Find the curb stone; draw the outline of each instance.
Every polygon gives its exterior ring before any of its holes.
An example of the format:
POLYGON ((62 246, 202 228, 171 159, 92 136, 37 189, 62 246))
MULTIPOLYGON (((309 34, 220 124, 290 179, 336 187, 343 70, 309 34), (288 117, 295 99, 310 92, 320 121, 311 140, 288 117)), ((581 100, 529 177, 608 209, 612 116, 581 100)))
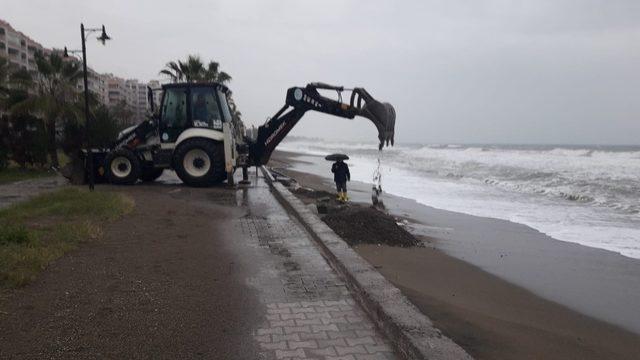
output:
POLYGON ((354 251, 315 214, 296 197, 282 184, 275 181, 269 170, 262 166, 262 170, 277 198, 302 224, 319 246, 323 256, 342 278, 353 293, 354 298, 393 346, 402 359, 473 359, 468 353, 436 328, 428 317, 423 314, 393 285, 389 282, 366 261, 354 251))

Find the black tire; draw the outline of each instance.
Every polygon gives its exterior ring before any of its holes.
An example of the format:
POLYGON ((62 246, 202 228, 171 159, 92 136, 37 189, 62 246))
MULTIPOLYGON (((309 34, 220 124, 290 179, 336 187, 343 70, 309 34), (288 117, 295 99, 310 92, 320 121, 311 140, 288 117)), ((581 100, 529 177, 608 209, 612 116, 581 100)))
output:
POLYGON ((141 172, 141 166, 140 161, 134 152, 126 148, 120 148, 108 154, 105 159, 105 172, 107 180, 112 184, 123 185, 127 185, 134 184, 140 176, 141 172))
POLYGON ((163 174, 164 169, 158 168, 149 167, 143 169, 140 178, 143 182, 153 182, 163 174))
POLYGON ((197 187, 203 187, 221 183, 226 177, 225 167, 224 148, 222 143, 202 138, 195 138, 184 141, 174 152, 173 161, 174 169, 181 180, 187 185, 197 187))

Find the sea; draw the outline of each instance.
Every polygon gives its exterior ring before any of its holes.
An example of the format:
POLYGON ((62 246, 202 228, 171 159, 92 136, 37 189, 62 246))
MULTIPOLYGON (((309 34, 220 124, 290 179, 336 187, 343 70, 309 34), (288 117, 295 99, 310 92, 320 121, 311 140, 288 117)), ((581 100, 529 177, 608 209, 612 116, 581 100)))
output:
POLYGON ((374 172, 379 166, 382 177, 382 188, 387 193, 411 199, 432 207, 479 216, 497 218, 527 225, 556 239, 615 252, 631 258, 640 259, 640 146, 511 145, 405 144, 400 144, 378 151, 376 143, 341 142, 296 137, 288 138, 277 149, 311 155, 324 156, 331 153, 348 153, 352 179, 372 184, 374 172))

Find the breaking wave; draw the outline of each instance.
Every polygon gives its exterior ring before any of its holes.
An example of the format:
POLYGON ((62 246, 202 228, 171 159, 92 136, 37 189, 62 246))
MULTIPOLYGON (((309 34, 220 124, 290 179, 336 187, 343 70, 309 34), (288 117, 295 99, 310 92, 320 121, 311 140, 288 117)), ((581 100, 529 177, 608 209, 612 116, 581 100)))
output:
MULTIPOLYGON (((558 239, 619 252, 640 259, 640 147, 508 146, 486 145, 480 146, 415 144, 398 146, 382 151, 386 191, 397 195, 412 198, 425 204, 449 210, 505 219, 527 224, 558 239)), ((343 143, 294 139, 282 143, 281 149, 316 155, 325 155, 331 152, 347 152, 350 156, 352 165, 356 167, 357 180, 369 182, 373 164, 379 155, 375 143, 343 143)))

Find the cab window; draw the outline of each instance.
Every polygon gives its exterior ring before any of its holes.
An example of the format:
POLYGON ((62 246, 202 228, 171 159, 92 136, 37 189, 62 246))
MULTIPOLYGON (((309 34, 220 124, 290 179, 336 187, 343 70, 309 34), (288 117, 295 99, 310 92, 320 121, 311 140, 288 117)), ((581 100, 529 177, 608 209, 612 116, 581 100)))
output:
POLYGON ((166 128, 184 128, 187 124, 186 92, 181 89, 167 89, 164 96, 164 101, 162 109, 162 125, 166 128))
POLYGON ((192 123, 194 127, 202 127, 218 129, 222 129, 222 118, 216 98, 215 91, 209 88, 201 88, 195 87, 191 89, 191 107, 192 123))
POLYGON ((232 119, 232 115, 231 115, 229 106, 227 100, 226 96, 222 91, 218 91, 218 94, 222 108, 224 116, 224 121, 231 121, 232 119))

